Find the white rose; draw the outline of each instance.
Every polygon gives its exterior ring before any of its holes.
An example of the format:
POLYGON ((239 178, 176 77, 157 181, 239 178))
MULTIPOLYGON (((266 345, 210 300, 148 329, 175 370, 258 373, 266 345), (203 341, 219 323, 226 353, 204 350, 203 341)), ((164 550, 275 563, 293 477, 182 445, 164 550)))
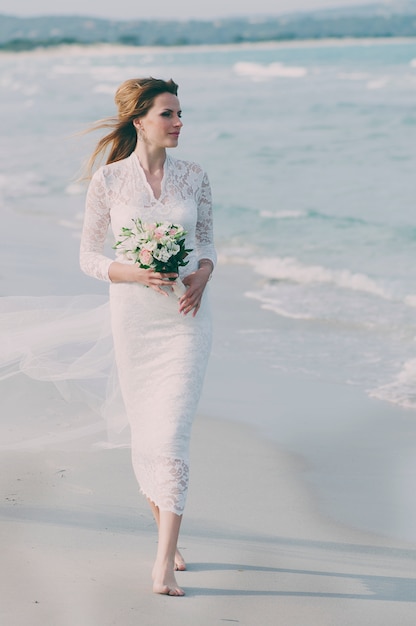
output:
POLYGON ((154 258, 162 262, 166 262, 170 259, 171 255, 166 249, 162 248, 162 249, 155 250, 153 254, 154 258))
POLYGON ((180 247, 177 243, 173 242, 168 246, 169 253, 170 251, 171 256, 175 255, 180 251, 180 247))

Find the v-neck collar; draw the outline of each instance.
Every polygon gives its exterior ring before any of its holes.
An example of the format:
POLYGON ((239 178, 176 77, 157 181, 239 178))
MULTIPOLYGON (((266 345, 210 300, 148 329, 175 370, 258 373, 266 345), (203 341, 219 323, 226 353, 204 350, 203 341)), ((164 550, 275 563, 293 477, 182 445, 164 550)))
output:
POLYGON ((147 179, 145 172, 138 156, 134 151, 132 155, 136 163, 144 184, 148 190, 151 197, 155 202, 160 202, 164 195, 165 187, 167 178, 168 168, 170 158, 167 153, 163 166, 163 174, 161 182, 161 192, 159 198, 156 197, 152 188, 147 179))

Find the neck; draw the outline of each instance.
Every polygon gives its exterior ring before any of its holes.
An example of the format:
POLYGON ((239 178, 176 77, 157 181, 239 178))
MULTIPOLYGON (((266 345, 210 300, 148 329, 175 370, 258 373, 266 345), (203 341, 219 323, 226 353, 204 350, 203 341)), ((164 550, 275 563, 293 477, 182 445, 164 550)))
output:
POLYGON ((144 170, 148 171, 149 173, 153 173, 163 168, 166 157, 166 151, 164 148, 160 148, 152 150, 144 144, 138 142, 136 146, 135 151, 144 170))

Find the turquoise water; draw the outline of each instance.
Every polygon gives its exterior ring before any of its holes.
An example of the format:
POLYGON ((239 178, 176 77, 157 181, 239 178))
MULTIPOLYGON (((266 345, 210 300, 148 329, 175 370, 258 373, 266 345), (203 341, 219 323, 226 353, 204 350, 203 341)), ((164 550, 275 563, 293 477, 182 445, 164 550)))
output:
POLYGON ((0 56, 1 111, 0 200, 2 221, 0 294, 76 293, 104 289, 78 274, 77 252, 82 218, 84 187, 75 180, 83 158, 87 155, 96 137, 74 135, 93 121, 114 113, 113 94, 120 82, 133 76, 150 75, 176 79, 179 84, 185 126, 176 155, 200 161, 209 173, 214 192, 216 237, 221 262, 235 265, 242 272, 253 271, 257 279, 247 286, 246 297, 291 322, 286 333, 246 335, 245 342, 272 366, 362 387, 371 395, 415 409, 416 347, 416 214, 415 209, 416 41, 246 46, 217 48, 144 50, 110 49, 78 49, 0 56))

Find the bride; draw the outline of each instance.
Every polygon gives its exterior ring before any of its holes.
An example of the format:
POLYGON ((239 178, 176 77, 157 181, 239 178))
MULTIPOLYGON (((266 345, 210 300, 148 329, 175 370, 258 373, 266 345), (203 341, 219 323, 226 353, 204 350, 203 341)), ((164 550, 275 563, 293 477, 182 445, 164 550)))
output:
POLYGON ((181 110, 175 82, 151 78, 125 80, 115 93, 118 116, 97 122, 93 129, 111 129, 98 143, 89 163, 90 174, 98 158, 107 153, 107 163, 94 171, 89 184, 80 252, 81 269, 88 275, 109 283, 111 326, 119 382, 131 433, 132 464, 141 491, 148 500, 158 527, 158 546, 153 572, 153 592, 175 596, 185 595, 175 578, 175 570, 186 570, 186 565, 177 547, 179 532, 187 494, 189 474, 189 445, 192 423, 201 391, 211 343, 211 320, 206 287, 216 260, 213 238, 211 194, 208 177, 197 163, 173 158, 166 150, 177 146, 182 127, 181 110), (103 252, 109 229, 114 239, 137 218, 152 225, 164 222, 181 225, 186 232, 187 264, 176 272, 162 273, 150 268, 144 269, 117 249, 114 259, 103 252), (179 298, 174 294, 173 285, 180 279, 187 288, 179 298))

